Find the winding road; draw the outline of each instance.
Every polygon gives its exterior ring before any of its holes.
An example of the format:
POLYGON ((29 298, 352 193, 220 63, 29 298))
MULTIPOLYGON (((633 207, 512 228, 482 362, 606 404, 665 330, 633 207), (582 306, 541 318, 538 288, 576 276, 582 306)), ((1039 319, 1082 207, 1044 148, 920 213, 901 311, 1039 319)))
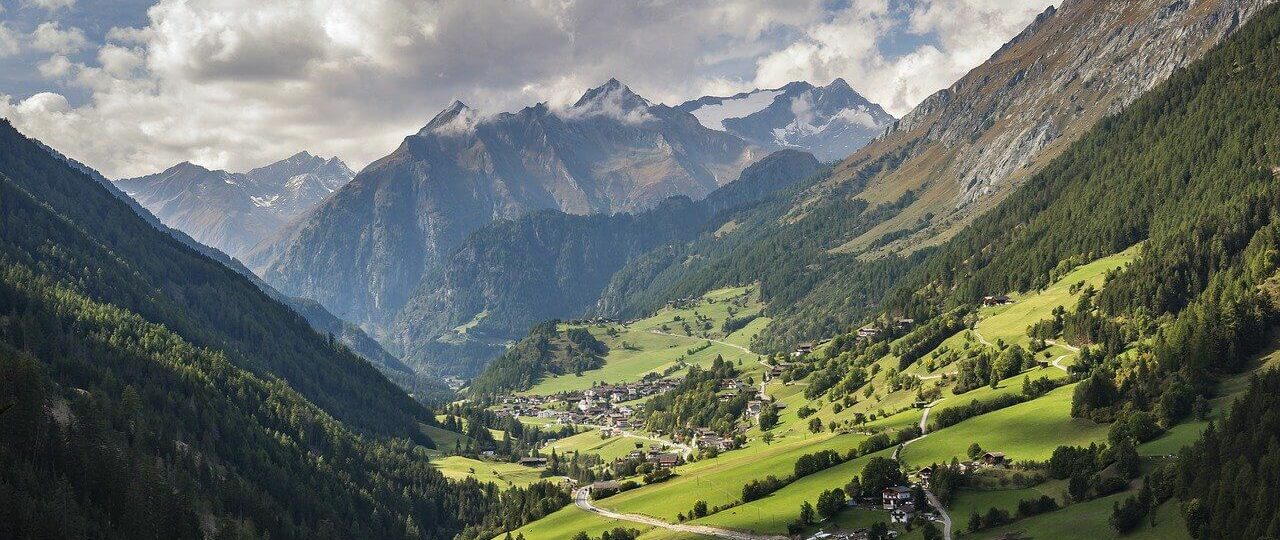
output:
POLYGON ((724 529, 700 525, 673 524, 658 519, 640 515, 619 513, 595 506, 590 499, 589 488, 579 488, 575 493, 575 504, 579 509, 599 515, 606 518, 631 522, 681 532, 734 540, 785 540, 789 537, 777 535, 764 535, 724 529))
POLYGON ((945 508, 931 491, 925 489, 925 494, 929 504, 939 512, 943 525, 944 540, 952 540, 952 520, 945 508))

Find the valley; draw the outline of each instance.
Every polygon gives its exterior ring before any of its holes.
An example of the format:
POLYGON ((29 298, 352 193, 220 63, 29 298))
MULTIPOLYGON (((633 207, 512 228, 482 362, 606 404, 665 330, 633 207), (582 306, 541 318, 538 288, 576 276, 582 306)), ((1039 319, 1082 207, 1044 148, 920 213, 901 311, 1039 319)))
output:
POLYGON ((0 66, 38 63, 42 82, 0 80, 23 90, 1 96, 0 146, 0 539, 775 540, 1253 540, 1280 534, 1280 213, 1280 5, 1269 0, 1077 0, 1022 6, 835 3, 742 5, 440 2, 418 12, 401 6, 291 5, 288 33, 272 26, 275 5, 242 11, 197 0, 156 5, 111 28, 97 6, 0 7, 0 66), (138 125, 80 134, 93 108, 110 108, 138 125), (354 157, 361 170, 305 152, 250 170, 260 159, 301 146, 354 157), (146 115, 98 97, 109 87, 140 89, 146 115), (174 91, 207 107, 182 116, 151 100, 174 91), (75 73, 84 96, 27 91, 75 73), (210 99, 236 115, 236 129, 207 129, 210 99), (120 175, 158 170, 181 152, 193 158, 155 174, 111 180, 72 154, 120 175), (156 49, 157 35, 181 44, 177 29, 205 36, 199 47, 156 49), (196 7, 209 12, 174 26, 173 14, 196 7), (132 85, 163 71, 188 79, 132 85), (132 146, 150 139, 153 156, 132 146))

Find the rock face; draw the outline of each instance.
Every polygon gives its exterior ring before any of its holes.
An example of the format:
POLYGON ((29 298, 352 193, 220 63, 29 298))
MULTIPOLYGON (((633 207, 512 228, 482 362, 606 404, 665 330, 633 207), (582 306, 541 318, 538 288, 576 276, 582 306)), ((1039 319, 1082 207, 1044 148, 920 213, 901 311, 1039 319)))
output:
POLYGON ((629 212, 649 209, 667 197, 682 195, 697 199, 735 178, 744 167, 766 153, 735 135, 703 127, 693 115, 667 106, 651 104, 614 79, 585 93, 577 103, 560 111, 541 104, 515 112, 486 117, 456 101, 391 154, 374 162, 309 214, 287 226, 247 255, 249 266, 286 294, 315 298, 336 314, 376 330, 386 328, 422 281, 468 235, 496 219, 511 219, 542 208, 574 214, 629 212))
POLYGON ((1143 93, 1166 79, 1174 70, 1198 58, 1266 4, 1270 0, 1137 0, 1120 3, 1104 0, 1065 0, 1059 7, 1046 10, 1028 28, 951 87, 937 92, 895 123, 879 139, 842 162, 832 180, 812 192, 810 202, 865 185, 862 195, 870 200, 891 200, 910 188, 920 194, 919 201, 896 218, 849 242, 844 249, 858 252, 885 233, 908 228, 923 217, 932 218, 932 225, 886 247, 892 251, 910 251, 944 237, 995 203, 1060 152, 1096 121, 1123 108, 1143 93))
POLYGON ((553 210, 539 211, 514 220, 497 220, 472 234, 448 256, 440 269, 427 275, 397 317, 388 340, 416 367, 462 374, 475 374, 484 363, 498 356, 508 343, 522 337, 533 324, 553 318, 573 318, 585 314, 596 302, 612 275, 626 264, 657 247, 688 240, 719 226, 727 210, 747 205, 813 175, 821 164, 809 153, 783 149, 745 168, 739 179, 694 202, 684 197, 670 198, 649 211, 634 213, 575 215, 553 210))
POLYGON ((338 158, 325 159, 303 152, 284 160, 244 173, 210 170, 186 161, 160 173, 118 181, 115 185, 155 215, 167 226, 183 231, 202 243, 234 256, 239 256, 293 218, 309 210, 335 190, 348 182, 355 174, 338 158))
POLYGON ((841 78, 824 87, 816 87, 806 82, 794 82, 777 89, 757 90, 728 97, 705 97, 685 103, 676 108, 692 113, 706 127, 730 132, 760 146, 768 148, 798 148, 812 153, 821 160, 828 161, 843 159, 865 145, 886 129, 895 119, 880 107, 861 96, 841 78))

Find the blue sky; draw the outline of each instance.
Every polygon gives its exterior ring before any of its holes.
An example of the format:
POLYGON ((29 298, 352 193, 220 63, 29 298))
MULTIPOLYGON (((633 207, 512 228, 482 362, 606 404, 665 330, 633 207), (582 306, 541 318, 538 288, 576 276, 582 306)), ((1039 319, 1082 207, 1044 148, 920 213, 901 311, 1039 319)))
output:
POLYGON ((289 0, 0 0, 0 113, 28 133, 114 177, 146 174, 184 160, 241 171, 306 149, 321 155, 338 155, 357 168, 385 154, 455 98, 490 114, 544 101, 556 104, 573 101, 586 89, 615 76, 652 101, 675 103, 707 94, 722 95, 799 80, 825 85, 838 76, 897 116, 981 62, 1050 4, 1040 0, 650 0, 627 2, 608 0, 289 0))

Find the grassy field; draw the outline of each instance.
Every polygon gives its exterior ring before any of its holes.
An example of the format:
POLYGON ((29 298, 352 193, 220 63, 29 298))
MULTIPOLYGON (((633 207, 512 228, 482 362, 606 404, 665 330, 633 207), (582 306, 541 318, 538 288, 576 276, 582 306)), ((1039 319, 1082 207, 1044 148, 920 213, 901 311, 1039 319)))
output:
POLYGON ((814 503, 822 491, 843 486, 856 475, 860 474, 867 461, 874 456, 892 456, 892 448, 853 460, 804 477, 761 499, 694 521, 698 523, 739 530, 776 534, 786 534, 787 523, 794 521, 798 515, 801 503, 807 501, 814 503))
POLYGON ((723 454, 717 458, 690 463, 676 469, 677 476, 663 483, 639 488, 601 501, 599 505, 619 512, 642 514, 674 522, 678 514, 689 512, 695 502, 702 500, 712 507, 728 504, 741 498, 743 484, 772 475, 782 478, 793 473, 795 461, 802 455, 828 449, 843 452, 858 445, 865 437, 854 435, 838 435, 820 434, 807 437, 797 436, 767 444, 757 441, 744 448, 723 454))
MULTIPOLYGON (((1108 522, 1114 503, 1133 495, 1130 491, 1068 506, 1059 510, 1021 520, 1008 525, 987 530, 965 536, 976 540, 1001 538, 1010 533, 1019 533, 1033 540, 1044 540, 1064 538, 1093 539, 1114 538, 1118 536, 1108 522)), ((1184 522, 1174 502, 1169 502, 1160 506, 1154 513, 1155 527, 1148 522, 1123 538, 1127 540, 1190 540, 1184 522)), ((964 528, 968 519, 959 520, 954 516, 956 527, 964 528)))
POLYGON ((431 460, 431 465, 439 470, 445 476, 452 479, 461 479, 471 476, 482 482, 494 483, 501 487, 516 486, 526 486, 543 479, 541 475, 542 470, 513 463, 482 461, 460 456, 450 456, 431 460))
POLYGON ((1031 341, 1026 335, 1027 326, 1051 316, 1053 309, 1060 305, 1070 310, 1074 308, 1079 295, 1071 293, 1072 286, 1083 282, 1100 289, 1106 273, 1110 270, 1127 266, 1138 254, 1140 246, 1133 246, 1123 252, 1096 260, 1076 268, 1043 290, 1022 295, 1011 295, 1014 304, 982 308, 980 312, 982 318, 975 328, 982 337, 992 343, 1002 340, 1006 343, 1027 345, 1031 341))
POLYGON ((1043 460, 1048 458, 1056 447, 1062 445, 1086 446, 1092 442, 1105 441, 1108 426, 1070 417, 1071 397, 1075 385, 1068 385, 1054 390, 1037 399, 966 420, 955 425, 935 432, 905 448, 901 456, 904 461, 917 467, 933 463, 949 462, 953 456, 965 460, 968 446, 975 441, 986 450, 1004 452, 1012 460, 1043 460))
POLYGON ((983 514, 992 507, 1003 509, 1015 514, 1019 502, 1027 499, 1038 498, 1045 495, 1052 497, 1062 503, 1067 481, 1050 480, 1028 488, 1000 490, 959 490, 947 508, 956 526, 963 527, 973 512, 983 514))
POLYGON ((717 290, 706 294, 694 306, 678 309, 665 309, 650 317, 628 324, 584 326, 596 337, 610 347, 602 369, 584 372, 581 376, 569 375, 547 378, 522 394, 531 395, 547 395, 560 392, 582 390, 598 383, 634 382, 653 372, 660 373, 676 364, 682 356, 688 365, 709 366, 717 356, 733 361, 741 361, 743 371, 758 372, 763 370, 756 360, 757 355, 746 352, 752 337, 770 321, 760 316, 742 329, 725 336, 720 330, 732 307, 737 318, 759 313, 763 307, 755 287, 736 287, 717 290), (710 329, 693 328, 692 335, 684 335, 682 327, 684 320, 694 325, 695 313, 709 319, 710 329), (686 354, 690 349, 704 345, 708 340, 723 341, 693 354, 686 354))
POLYGON ((644 448, 654 442, 648 439, 618 436, 601 439, 600 430, 592 429, 556 441, 545 446, 542 451, 543 454, 548 454, 554 449, 558 454, 563 455, 573 452, 598 455, 605 461, 610 461, 624 456, 638 448, 644 448))

